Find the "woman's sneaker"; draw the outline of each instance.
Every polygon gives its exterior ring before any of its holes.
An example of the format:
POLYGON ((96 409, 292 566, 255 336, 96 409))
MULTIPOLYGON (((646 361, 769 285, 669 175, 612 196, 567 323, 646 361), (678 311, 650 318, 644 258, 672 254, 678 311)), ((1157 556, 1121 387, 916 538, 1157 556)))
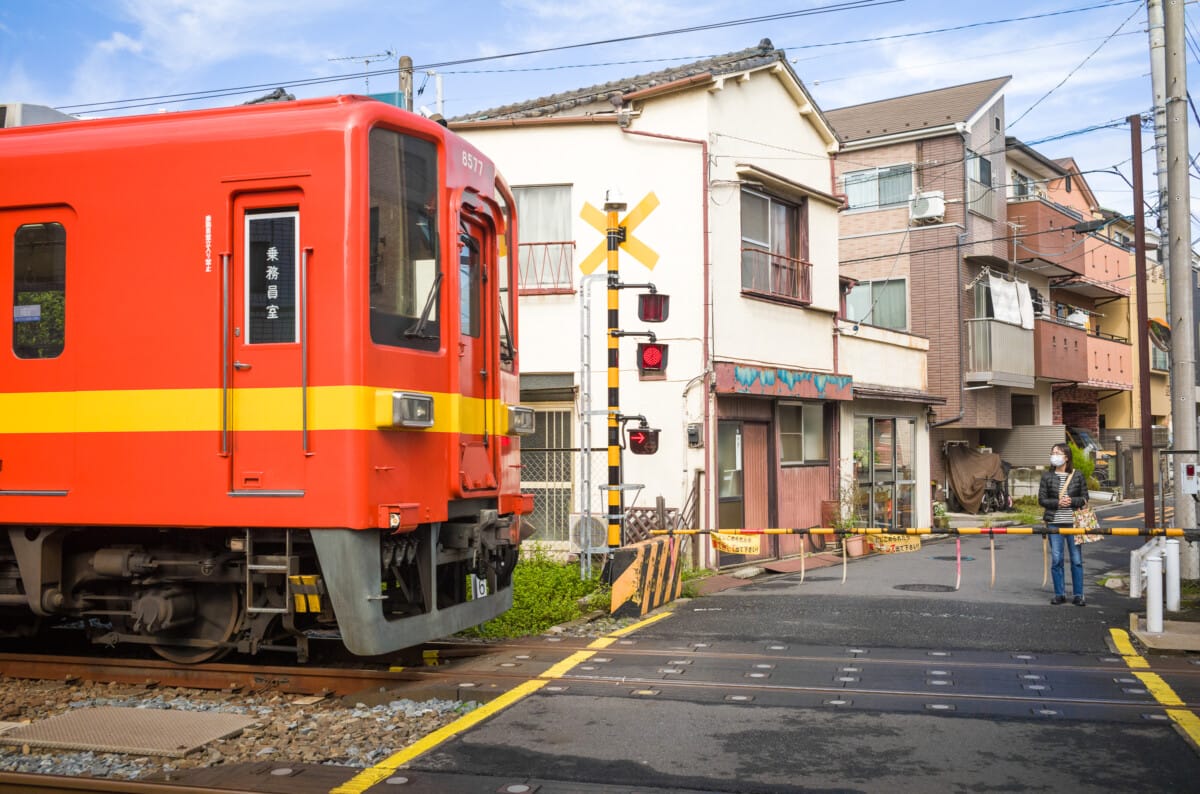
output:
POLYGON ((1075 596, 1073 600, 1074 605, 1082 607, 1086 606, 1085 600, 1083 596, 1075 596))
POLYGON ((1066 597, 1062 595, 1057 595, 1051 599, 1050 604, 1053 605, 1060 605, 1066 602, 1066 597))

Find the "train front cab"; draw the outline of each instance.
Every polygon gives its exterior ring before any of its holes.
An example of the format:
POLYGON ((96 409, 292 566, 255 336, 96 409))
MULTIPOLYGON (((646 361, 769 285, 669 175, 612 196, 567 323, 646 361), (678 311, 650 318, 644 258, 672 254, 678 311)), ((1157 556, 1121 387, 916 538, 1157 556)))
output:
POLYGON ((531 413, 515 405, 518 395, 514 277, 512 197, 484 158, 454 135, 443 135, 444 191, 436 192, 438 153, 433 142, 376 126, 368 135, 367 266, 369 343, 365 347, 365 383, 403 386, 373 390, 375 424, 382 431, 370 434, 367 458, 374 462, 368 502, 377 506, 373 518, 384 530, 382 558, 377 533, 314 530, 311 535, 344 643, 355 653, 367 655, 449 634, 480 623, 510 608, 522 513, 529 513, 531 497, 519 494, 519 435, 532 431, 531 413))

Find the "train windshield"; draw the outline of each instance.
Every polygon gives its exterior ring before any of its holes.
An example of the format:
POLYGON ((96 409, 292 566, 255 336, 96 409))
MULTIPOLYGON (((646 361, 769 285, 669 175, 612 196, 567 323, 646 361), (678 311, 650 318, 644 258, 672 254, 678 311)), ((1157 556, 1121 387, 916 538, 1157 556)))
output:
POLYGON ((438 172, 437 149, 434 143, 376 127, 369 134, 369 198, 370 202, 369 257, 370 328, 372 341, 378 344, 430 350, 438 350, 441 343, 441 275, 439 266, 438 215, 438 172))

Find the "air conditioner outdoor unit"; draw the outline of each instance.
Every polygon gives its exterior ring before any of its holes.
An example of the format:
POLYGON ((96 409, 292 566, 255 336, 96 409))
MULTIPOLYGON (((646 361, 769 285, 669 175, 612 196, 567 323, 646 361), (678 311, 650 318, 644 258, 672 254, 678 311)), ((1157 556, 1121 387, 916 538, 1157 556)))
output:
POLYGON ((569 553, 582 554, 595 554, 607 552, 608 548, 607 527, 605 523, 594 515, 589 515, 585 522, 583 514, 573 513, 570 516, 568 547, 569 553))
POLYGON ((916 222, 940 222, 944 219, 945 211, 945 204, 944 191, 931 191, 910 195, 910 220, 916 222))

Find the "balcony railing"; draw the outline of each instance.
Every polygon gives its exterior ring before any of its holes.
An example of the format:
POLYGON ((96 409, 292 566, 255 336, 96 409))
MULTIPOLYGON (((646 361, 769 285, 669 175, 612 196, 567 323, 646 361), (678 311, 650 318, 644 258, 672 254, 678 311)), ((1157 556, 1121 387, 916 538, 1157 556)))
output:
POLYGON ((964 377, 967 381, 991 385, 1024 388, 1033 388, 1035 375, 1034 331, 989 318, 979 318, 965 321, 967 342, 967 371, 964 377))
POLYGON ((1037 318, 1035 325, 1035 373, 1037 377, 1048 380, 1072 382, 1085 382, 1088 378, 1087 349, 1087 333, 1083 328, 1049 319, 1037 318))
POLYGON ((755 248, 742 248, 742 292, 782 298, 805 304, 811 303, 811 263, 798 259, 755 248))
POLYGON ((519 294, 545 294, 568 293, 573 292, 574 274, 573 258, 575 241, 519 243, 519 294))
POLYGON ((968 179, 969 209, 988 218, 996 218, 997 198, 1003 191, 973 179, 968 179))
POLYGON ((1089 335, 1087 339, 1088 385, 1114 389, 1133 390, 1132 348, 1130 344, 1122 340, 1089 335))

